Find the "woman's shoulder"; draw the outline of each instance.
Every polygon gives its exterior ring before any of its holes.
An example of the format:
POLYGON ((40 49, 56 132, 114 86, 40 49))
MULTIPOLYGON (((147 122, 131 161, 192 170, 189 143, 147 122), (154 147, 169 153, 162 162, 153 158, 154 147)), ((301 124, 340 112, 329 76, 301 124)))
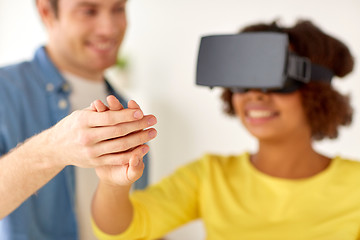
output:
POLYGON ((335 171, 337 175, 343 179, 348 179, 352 181, 355 180, 360 182, 360 161, 346 158, 339 156, 338 156, 333 159, 336 171, 335 171))
POLYGON ((337 156, 332 160, 336 161, 339 166, 346 168, 353 168, 360 169, 360 160, 351 159, 344 157, 341 156, 337 156))

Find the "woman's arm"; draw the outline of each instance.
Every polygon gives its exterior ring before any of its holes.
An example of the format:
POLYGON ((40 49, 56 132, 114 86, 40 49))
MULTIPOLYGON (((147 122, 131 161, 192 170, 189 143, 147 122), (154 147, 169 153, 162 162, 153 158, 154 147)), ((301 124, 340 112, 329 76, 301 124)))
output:
MULTIPOLYGON (((98 228, 105 233, 113 235, 119 234, 125 231, 131 223, 133 216, 133 208, 129 198, 129 192, 132 185, 135 181, 141 177, 144 169, 144 164, 142 160, 143 156, 148 152, 149 148, 147 145, 137 146, 134 152, 140 153, 131 156, 128 164, 122 165, 114 165, 104 166, 96 168, 96 172, 100 180, 99 184, 93 198, 92 207, 92 216, 95 223, 98 228)), ((99 112, 109 111, 122 111, 123 108, 119 101, 113 96, 109 96, 107 99, 109 107, 105 106, 101 101, 95 101, 91 106, 92 110, 99 112)), ((133 100, 128 103, 129 109, 141 109, 133 100)), ((152 120, 156 122, 155 117, 150 116, 149 121, 152 120)), ((154 129, 154 134, 157 134, 154 129)), ((148 126, 141 126, 145 128, 148 126)))

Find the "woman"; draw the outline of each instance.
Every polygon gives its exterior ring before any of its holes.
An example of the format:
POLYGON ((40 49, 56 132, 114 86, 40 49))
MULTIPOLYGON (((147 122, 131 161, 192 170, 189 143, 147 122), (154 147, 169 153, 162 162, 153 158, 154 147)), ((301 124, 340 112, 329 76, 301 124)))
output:
MULTIPOLYGON (((129 196, 130 185, 141 175, 143 164, 133 157, 128 166, 111 167, 97 170, 101 182, 93 199, 93 220, 95 232, 100 239, 152 239, 157 238, 177 227, 200 217, 206 227, 207 239, 346 239, 360 239, 360 163, 336 157, 329 157, 316 152, 311 141, 337 137, 339 126, 350 124, 352 119, 352 109, 347 98, 339 93, 328 83, 311 82, 290 93, 272 92, 263 92, 256 89, 250 89, 245 92, 238 92, 225 89, 222 96, 227 114, 238 116, 248 131, 258 140, 258 151, 252 154, 246 153, 236 156, 205 155, 201 159, 181 168, 169 177, 143 191, 138 191, 129 196)), ((280 32, 288 34, 291 50, 300 56, 307 57, 314 63, 330 69, 337 77, 342 77, 352 71, 353 59, 348 49, 343 43, 324 33, 309 21, 300 21, 292 28, 283 28, 273 24, 259 24, 247 27, 241 32, 280 32)), ((109 102, 110 110, 118 108, 116 104, 109 102)))

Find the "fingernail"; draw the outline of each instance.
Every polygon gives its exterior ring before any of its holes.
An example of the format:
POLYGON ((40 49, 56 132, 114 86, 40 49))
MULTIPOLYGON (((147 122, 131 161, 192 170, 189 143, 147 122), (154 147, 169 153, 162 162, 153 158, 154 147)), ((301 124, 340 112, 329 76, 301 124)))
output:
POLYGON ((151 126, 156 124, 157 122, 156 118, 155 117, 151 117, 148 121, 148 125, 151 126))
POLYGON ((143 118, 141 117, 143 116, 142 111, 138 110, 137 110, 134 114, 133 116, 137 119, 143 118))
POLYGON ((157 134, 156 130, 153 129, 148 132, 150 133, 148 133, 150 138, 154 138, 157 134))

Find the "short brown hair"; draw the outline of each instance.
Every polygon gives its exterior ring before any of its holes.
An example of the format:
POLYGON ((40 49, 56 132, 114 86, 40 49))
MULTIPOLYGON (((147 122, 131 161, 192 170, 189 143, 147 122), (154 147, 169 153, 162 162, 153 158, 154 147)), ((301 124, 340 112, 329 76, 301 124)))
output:
MULTIPOLYGON (((354 64, 354 60, 348 48, 340 41, 328 35, 323 32, 311 22, 306 20, 296 22, 295 26, 288 28, 281 27, 275 22, 268 24, 262 23, 246 27, 239 32, 254 32, 261 31, 282 32, 288 34, 291 47, 300 56, 308 57, 312 62, 326 67, 332 70, 336 76, 343 77, 352 71, 354 64)), ((352 121, 353 110, 349 101, 349 97, 341 94, 337 91, 329 84, 318 82, 312 82, 299 89, 301 95, 303 107, 312 132, 312 136, 314 140, 320 140, 326 138, 334 139, 338 136, 338 127, 349 125, 352 121)), ((220 98, 224 101, 224 112, 234 117, 235 113, 232 103, 232 93, 229 89, 225 88, 220 98)))
MULTIPOLYGON (((54 11, 56 17, 57 16, 58 16, 59 7, 58 6, 59 0, 48 0, 53 11, 54 11)), ((37 0, 35 0, 35 3, 37 3, 37 0)))
POLYGON ((58 4, 59 0, 49 0, 50 4, 50 5, 52 8, 55 14, 55 16, 58 16, 58 9, 59 11, 58 6, 58 4))

